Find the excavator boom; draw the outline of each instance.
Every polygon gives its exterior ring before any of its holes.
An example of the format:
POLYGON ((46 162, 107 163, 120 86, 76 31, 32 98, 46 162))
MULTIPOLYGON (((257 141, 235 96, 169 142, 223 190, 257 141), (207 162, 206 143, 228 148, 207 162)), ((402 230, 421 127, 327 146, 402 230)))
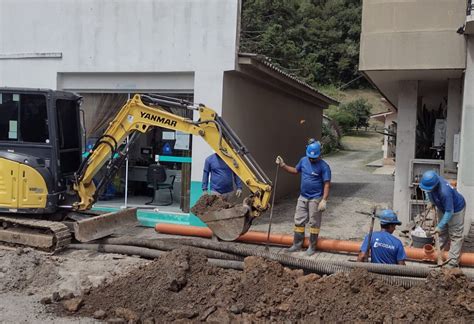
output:
POLYGON ((272 189, 271 182, 255 161, 238 137, 222 118, 213 110, 203 105, 196 106, 190 103, 170 98, 153 95, 137 95, 128 100, 106 130, 99 139, 87 158, 83 162, 76 174, 74 188, 80 198, 73 206, 75 210, 87 210, 91 208, 97 197, 98 189, 103 186, 118 168, 118 164, 123 160, 127 153, 128 147, 120 149, 127 136, 131 136, 132 141, 137 134, 147 132, 154 127, 159 127, 182 132, 202 137, 234 172, 250 190, 251 196, 245 199, 245 204, 220 212, 208 213, 200 217, 213 231, 216 236, 224 240, 234 240, 247 231, 253 219, 258 216, 268 208, 272 189), (199 120, 195 121, 172 114, 163 108, 168 106, 197 110, 199 114, 199 120), (99 184, 97 189, 92 179, 106 163, 109 172, 99 184))

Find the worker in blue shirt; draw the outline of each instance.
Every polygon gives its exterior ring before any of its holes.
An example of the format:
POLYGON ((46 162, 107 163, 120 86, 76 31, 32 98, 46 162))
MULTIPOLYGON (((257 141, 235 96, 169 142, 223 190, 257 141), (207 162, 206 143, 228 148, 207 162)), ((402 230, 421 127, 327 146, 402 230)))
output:
POLYGON ((434 171, 425 171, 420 182, 420 188, 427 193, 428 203, 428 209, 431 209, 432 205, 436 206, 439 221, 434 232, 439 234, 439 241, 441 249, 444 249, 451 240, 447 263, 446 267, 450 268, 457 267, 462 247, 465 211, 466 203, 464 197, 443 178, 434 171))
POLYGON ((234 191, 234 182, 236 187, 235 194, 236 197, 240 197, 242 193, 242 183, 240 179, 222 159, 219 155, 213 154, 206 158, 203 172, 202 189, 206 193, 209 189, 209 176, 210 178, 210 188, 211 194, 221 195, 226 200, 230 199, 234 191))
MULTIPOLYGON (((392 234, 395 230, 397 225, 403 224, 399 221, 395 212, 389 209, 387 209, 382 211, 379 217, 381 227, 381 231, 373 232, 371 237, 370 248, 370 254, 371 262, 373 263, 394 264, 405 265, 406 254, 402 242, 392 234)), ((369 242, 369 235, 367 235, 362 244, 360 252, 357 259, 358 262, 363 262, 368 259, 367 250, 369 242)))
POLYGON ((331 176, 331 170, 329 166, 321 157, 321 144, 317 140, 308 144, 306 148, 306 156, 300 159, 297 165, 293 167, 286 165, 282 157, 278 156, 276 159, 276 163, 287 172, 291 174, 297 174, 301 173, 301 192, 297 202, 294 218, 295 227, 294 228, 294 239, 293 244, 287 251, 294 252, 301 250, 304 241, 305 233, 305 225, 309 222, 310 229, 309 246, 306 254, 312 256, 315 252, 321 224, 322 212, 326 210, 326 204, 329 196, 331 176))

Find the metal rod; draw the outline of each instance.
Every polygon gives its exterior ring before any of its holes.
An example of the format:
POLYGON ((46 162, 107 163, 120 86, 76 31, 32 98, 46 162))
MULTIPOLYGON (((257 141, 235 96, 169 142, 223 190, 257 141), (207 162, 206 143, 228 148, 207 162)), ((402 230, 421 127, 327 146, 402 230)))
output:
POLYGON ((275 179, 274 181, 273 194, 270 212, 269 227, 268 226, 267 239, 265 245, 265 249, 268 250, 269 250, 268 245, 270 238, 272 224, 273 212, 277 186, 278 176, 280 166, 278 164, 276 167, 275 179))

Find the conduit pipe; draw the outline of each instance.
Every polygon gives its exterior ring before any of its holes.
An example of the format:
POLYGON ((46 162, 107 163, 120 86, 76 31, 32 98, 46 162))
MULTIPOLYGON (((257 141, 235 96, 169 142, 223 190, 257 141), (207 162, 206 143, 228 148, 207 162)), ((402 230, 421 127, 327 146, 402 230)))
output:
MULTIPOLYGON (((233 253, 245 256, 255 256, 278 262, 283 265, 298 269, 302 269, 320 274, 332 274, 340 272, 350 272, 352 268, 331 262, 327 261, 321 261, 317 260, 296 258, 286 254, 282 254, 246 246, 229 243, 217 242, 201 240, 188 240, 182 244, 184 244, 209 249, 214 249, 219 251, 233 253)), ((422 278, 404 277, 370 273, 371 276, 381 279, 387 283, 400 285, 406 288, 409 288, 422 283, 426 280, 422 278)))
MULTIPOLYGON (((157 258, 167 252, 157 250, 140 247, 120 245, 102 244, 70 244, 68 248, 79 250, 88 250, 95 251, 103 253, 113 253, 127 255, 137 255, 141 257, 149 259, 153 259, 157 258)), ((212 258, 208 258, 208 263, 215 266, 228 269, 243 270, 243 261, 229 260, 225 260, 212 258)))
MULTIPOLYGON (((339 272, 347 272, 351 269, 342 266, 324 262, 314 262, 314 260, 301 259, 266 251, 260 251, 247 247, 227 245, 222 245, 217 242, 198 242, 204 246, 209 243, 213 246, 222 248, 222 251, 227 250, 233 250, 247 256, 253 255, 262 257, 279 262, 284 265, 291 266, 319 273, 328 274, 333 274, 339 272)), ((167 252, 140 247, 105 244, 70 244, 68 247, 72 249, 97 251, 105 253, 113 253, 129 255, 136 255, 147 258, 154 259, 167 252)), ((380 274, 371 274, 371 275, 388 283, 400 285, 406 288, 409 288, 423 283, 423 279, 382 275, 380 274)), ((243 270, 245 264, 241 261, 225 260, 208 258, 209 264, 223 268, 239 270, 243 270)))
MULTIPOLYGON (((201 237, 208 238, 212 238, 212 233, 210 229, 205 227, 189 226, 161 223, 155 226, 155 231, 166 234, 201 237)), ((321 251, 334 252, 359 253, 362 242, 338 240, 318 238, 317 249, 321 251)), ((405 251, 408 259, 425 261, 436 262, 436 254, 431 245, 425 245, 424 249, 405 247, 405 251)), ((238 238, 237 241, 258 244, 267 242, 267 233, 254 231, 250 231, 238 238)), ((294 236, 285 234, 271 234, 269 240, 272 244, 288 246, 292 245, 294 236)), ((474 266, 474 253, 462 253, 460 259, 460 265, 467 266, 474 266)), ((443 252, 443 258, 447 260, 447 252, 443 252)), ((304 244, 306 248, 309 242, 306 237, 304 244)))
MULTIPOLYGON (((141 247, 152 249, 165 251, 169 251, 180 247, 181 246, 180 242, 167 242, 160 240, 156 239, 150 240, 124 236, 124 237, 113 238, 109 238, 103 239, 97 242, 99 244, 118 245, 141 247)), ((227 260, 242 261, 243 257, 228 253, 218 251, 199 248, 195 248, 197 252, 202 254, 209 258, 227 260)))

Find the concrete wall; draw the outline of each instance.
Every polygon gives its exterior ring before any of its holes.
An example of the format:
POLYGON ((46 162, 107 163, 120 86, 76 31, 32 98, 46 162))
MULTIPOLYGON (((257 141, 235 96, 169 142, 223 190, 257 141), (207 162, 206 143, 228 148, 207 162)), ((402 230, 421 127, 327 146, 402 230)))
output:
MULTIPOLYGON (((223 71, 235 69, 240 0, 114 0, 105 1, 89 0, 0 0, 0 86, 38 87, 55 89, 84 90, 95 92, 171 91, 184 92, 194 91, 195 102, 202 102, 220 112, 222 103, 223 71)), ((195 139, 193 145, 192 179, 197 181, 201 179, 204 158, 212 151, 201 139, 195 139)))
POLYGON ((410 160, 415 157, 416 129, 416 120, 418 100, 418 81, 400 81, 399 88, 397 127, 396 158, 395 160, 396 174, 394 186, 394 194, 393 209, 398 215, 400 220, 406 224, 409 219, 409 201, 411 198, 411 191, 409 187, 409 170, 410 160))
POLYGON ((465 40, 463 35, 457 34, 456 30, 464 24, 466 19, 466 0, 363 0, 363 6, 361 44, 360 49, 360 70, 390 70, 433 69, 461 69, 465 67, 465 40))
MULTIPOLYGON (((313 137, 320 139, 321 135, 322 113, 323 109, 293 96, 278 91, 251 79, 237 72, 225 72, 224 79, 223 114, 225 119, 236 132, 269 177, 273 180, 275 173, 275 156, 281 155, 287 164, 294 166, 305 153, 306 142, 308 138, 313 137)), ((278 181, 277 196, 289 194, 299 190, 299 176, 294 176, 281 172, 278 181)))
MULTIPOLYGON (((468 36, 467 64, 465 73, 464 84, 462 111, 461 140, 460 141, 460 161, 458 165, 459 170, 458 175, 458 188, 465 198, 467 202, 466 211, 466 216, 465 225, 466 225, 474 221, 474 209, 472 205, 474 201, 474 169, 472 166, 474 159, 474 145, 473 141, 474 135, 474 93, 472 90, 472 86, 474 83, 474 40, 473 36, 468 36)), ((470 226, 465 226, 465 234, 469 227, 470 226)))

